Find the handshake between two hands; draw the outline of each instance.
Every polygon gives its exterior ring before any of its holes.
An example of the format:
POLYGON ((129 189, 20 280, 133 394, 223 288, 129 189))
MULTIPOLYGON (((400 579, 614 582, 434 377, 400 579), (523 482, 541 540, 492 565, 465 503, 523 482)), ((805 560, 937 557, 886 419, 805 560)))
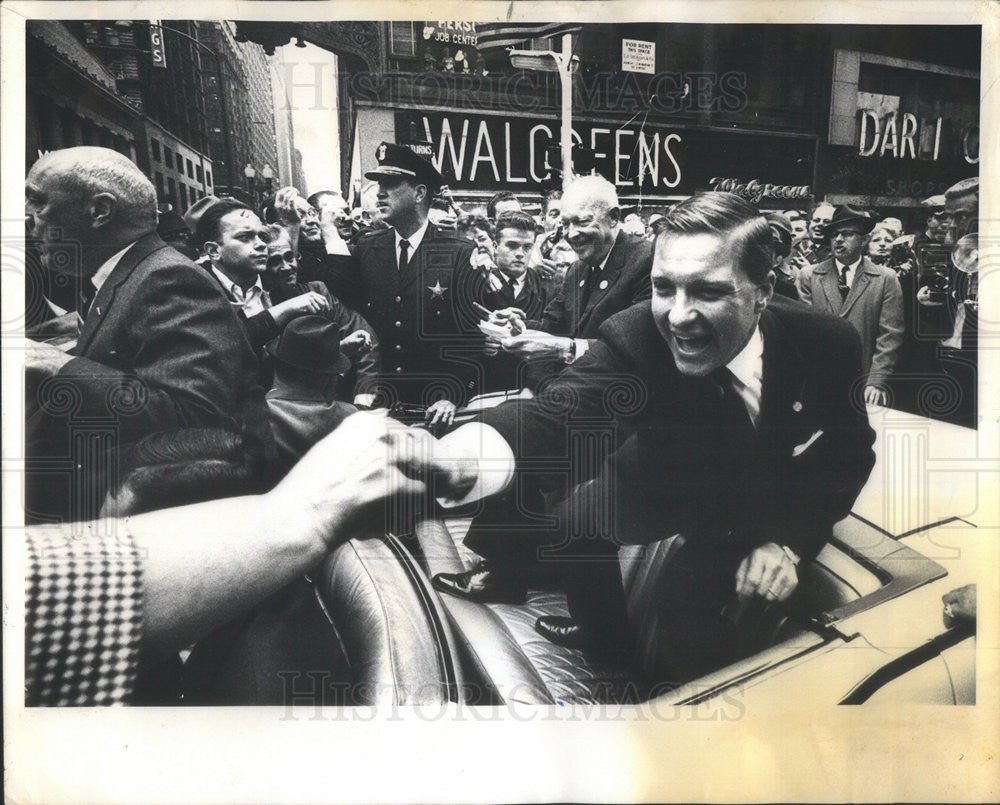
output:
POLYGON ((486 338, 483 351, 488 356, 497 355, 501 350, 527 360, 543 358, 562 357, 568 348, 571 339, 527 328, 525 322, 526 316, 523 310, 513 307, 491 311, 477 304, 479 312, 489 317, 477 325, 486 338))
POLYGON ((331 548, 347 539, 384 532, 388 526, 388 512, 394 507, 402 512, 412 508, 406 501, 432 496, 459 500, 473 487, 478 476, 478 457, 464 452, 460 440, 438 440, 426 429, 409 427, 393 419, 383 409, 355 413, 343 421, 339 427, 316 444, 269 494, 273 505, 304 519, 298 527, 321 538, 331 548))

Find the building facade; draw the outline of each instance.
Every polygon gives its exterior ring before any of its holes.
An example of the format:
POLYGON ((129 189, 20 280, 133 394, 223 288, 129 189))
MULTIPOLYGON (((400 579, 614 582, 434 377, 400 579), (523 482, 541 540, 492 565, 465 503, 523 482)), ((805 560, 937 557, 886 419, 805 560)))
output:
POLYGON ((236 40, 234 23, 223 21, 210 24, 204 31, 204 40, 213 55, 206 59, 205 76, 207 91, 210 148, 215 160, 217 193, 257 202, 268 190, 264 176, 267 169, 274 171, 279 163, 270 62, 261 45, 236 40), (247 176, 249 165, 253 176, 247 176))
MULTIPOLYGON (((857 26, 628 23, 583 25, 572 41, 578 64, 573 79, 573 133, 576 170, 595 170, 615 183, 624 202, 635 207, 659 207, 703 189, 735 189, 767 209, 804 209, 822 197, 838 203, 861 200, 909 220, 922 198, 978 172, 978 120, 980 29, 974 26, 857 26)), ((560 128, 560 87, 555 73, 515 70, 505 49, 478 51, 476 25, 464 22, 399 21, 332 23, 239 23, 240 34, 271 48, 300 37, 340 55, 341 150, 344 187, 374 166, 377 143, 387 139, 408 144, 432 158, 458 198, 481 199, 501 189, 536 198, 554 183, 560 128)), ((555 40, 533 40, 517 47, 558 51, 555 40)))
MULTIPOLYGON (((258 44, 236 42, 233 23, 210 21, 154 20, 55 21, 34 19, 28 23, 27 72, 27 168, 45 151, 76 145, 99 145, 115 149, 134 160, 154 183, 161 208, 182 211, 202 196, 230 194, 249 201, 260 201, 268 188, 264 176, 278 164, 277 140, 269 58, 258 44), (247 179, 247 165, 254 166, 255 178, 247 179)), ((295 148, 290 130, 288 148, 295 148)))

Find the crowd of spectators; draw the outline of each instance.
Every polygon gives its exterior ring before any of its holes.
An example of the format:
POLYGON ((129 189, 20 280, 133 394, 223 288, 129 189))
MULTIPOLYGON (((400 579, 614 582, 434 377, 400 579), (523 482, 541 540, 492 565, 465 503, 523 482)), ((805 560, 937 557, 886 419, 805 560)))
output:
MULTIPOLYGON (((168 658, 295 578, 350 535, 386 492, 418 495, 424 487, 386 457, 388 446, 408 437, 393 422, 418 423, 440 435, 490 395, 527 396, 587 353, 606 319, 650 298, 654 244, 669 209, 622 209, 612 184, 593 175, 535 201, 503 191, 482 204, 455 203, 434 167, 404 147, 384 142, 377 151, 378 166, 349 198, 333 188, 306 196, 284 187, 259 210, 235 198, 205 197, 184 211, 158 211, 152 186, 135 165, 115 152, 89 147, 53 152, 37 160, 27 180, 27 219, 41 299, 35 301, 27 360, 27 521, 31 525, 27 670, 28 702, 43 704, 131 702, 168 658), (101 589, 70 582, 83 562, 101 589)), ((864 375, 857 380, 866 402, 884 405, 921 396, 906 384, 940 370, 961 385, 955 418, 970 425, 975 408, 975 275, 947 258, 956 243, 975 228, 978 184, 969 180, 926 202, 926 226, 907 234, 898 220, 847 206, 768 212, 776 292, 846 318, 861 336, 864 375)), ((450 580, 468 594, 473 578, 450 580)))

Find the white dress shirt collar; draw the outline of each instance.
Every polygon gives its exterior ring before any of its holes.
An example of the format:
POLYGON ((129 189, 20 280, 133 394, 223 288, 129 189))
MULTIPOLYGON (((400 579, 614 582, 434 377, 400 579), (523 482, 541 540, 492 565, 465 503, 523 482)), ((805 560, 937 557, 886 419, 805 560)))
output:
MULTIPOLYGON (((855 262, 847 266, 846 279, 846 284, 850 286, 864 256, 859 256, 855 262)), ((838 278, 839 278, 845 266, 846 265, 835 259, 834 260, 838 278)))
MULTIPOLYGON (((425 235, 429 225, 429 219, 427 219, 419 229, 411 235, 405 239, 409 245, 407 254, 408 260, 410 259, 422 241, 425 235)), ((396 254, 398 259, 400 244, 404 238, 394 228, 396 254)))
POLYGON ((135 242, 129 244, 112 256, 100 266, 90 280, 96 291, 99 291, 109 276, 126 252, 133 246, 135 242))
POLYGON ((263 288, 260 275, 256 276, 254 284, 245 290, 212 264, 211 270, 226 291, 232 303, 237 306, 241 307, 247 316, 255 315, 270 306, 268 297, 263 288))
POLYGON ((745 347, 727 364, 727 368, 735 379, 734 387, 746 406, 755 428, 759 427, 762 391, 763 371, 763 336, 758 326, 754 331, 745 347))
POLYGON ((521 293, 526 281, 526 275, 524 274, 517 278, 511 278, 502 272, 500 272, 502 277, 509 285, 515 298, 521 293))

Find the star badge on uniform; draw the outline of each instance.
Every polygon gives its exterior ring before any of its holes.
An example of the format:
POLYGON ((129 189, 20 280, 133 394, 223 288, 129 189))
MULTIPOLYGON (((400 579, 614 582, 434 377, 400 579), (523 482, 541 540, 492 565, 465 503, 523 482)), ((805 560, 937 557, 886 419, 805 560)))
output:
POLYGON ((434 286, 427 286, 431 293, 434 298, 441 298, 444 294, 448 287, 441 286, 440 282, 437 280, 434 286))

